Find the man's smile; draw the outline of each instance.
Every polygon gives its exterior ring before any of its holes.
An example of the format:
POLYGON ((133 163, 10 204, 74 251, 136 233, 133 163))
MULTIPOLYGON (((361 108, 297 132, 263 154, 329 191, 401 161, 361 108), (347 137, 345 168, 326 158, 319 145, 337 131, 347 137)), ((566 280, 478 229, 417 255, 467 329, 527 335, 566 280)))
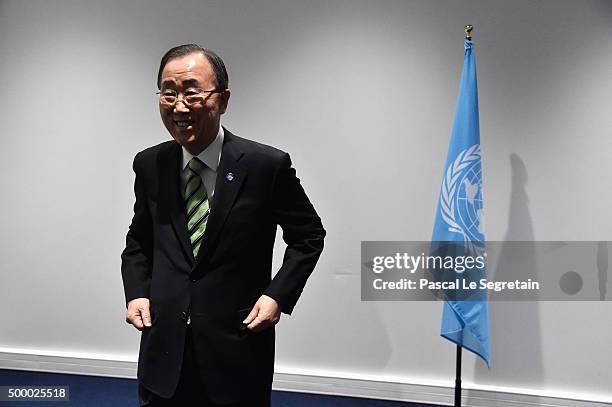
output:
POLYGON ((193 121, 189 119, 181 119, 177 120, 174 120, 175 125, 180 129, 187 129, 193 125, 193 121))

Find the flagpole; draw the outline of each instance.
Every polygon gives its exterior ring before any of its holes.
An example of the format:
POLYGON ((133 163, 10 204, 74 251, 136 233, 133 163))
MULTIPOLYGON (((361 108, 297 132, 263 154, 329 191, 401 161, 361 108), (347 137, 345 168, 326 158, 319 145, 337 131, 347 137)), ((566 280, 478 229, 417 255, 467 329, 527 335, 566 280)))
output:
MULTIPOLYGON (((462 382, 461 378, 462 356, 462 346, 458 345, 456 347, 456 371, 455 384, 454 403, 454 407, 461 407, 461 402, 462 382)), ((468 24, 464 26, 465 38, 466 40, 471 41, 472 37, 471 33, 474 27, 468 24)))
POLYGON ((464 29, 465 35, 465 39, 467 40, 471 40, 472 38, 471 33, 474 27, 473 26, 468 24, 469 25, 465 25, 464 29))
POLYGON ((455 386, 454 403, 454 407, 461 407, 461 376, 462 354, 462 347, 457 344, 456 351, 456 373, 455 386))

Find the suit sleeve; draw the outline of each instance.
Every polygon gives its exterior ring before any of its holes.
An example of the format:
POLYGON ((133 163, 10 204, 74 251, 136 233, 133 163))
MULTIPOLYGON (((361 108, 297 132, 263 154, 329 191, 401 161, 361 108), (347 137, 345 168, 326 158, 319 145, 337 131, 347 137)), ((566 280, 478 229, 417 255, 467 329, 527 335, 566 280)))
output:
POLYGON ((267 289, 265 294, 275 299, 280 305, 282 312, 290 315, 323 249, 323 244, 326 233, 319 217, 301 185, 294 168, 292 168, 290 156, 285 153, 275 179, 272 198, 273 212, 276 223, 283 229, 283 239, 287 245, 283 260, 283 264, 267 289))
POLYGON ((141 158, 139 153, 134 159, 133 168, 136 176, 134 187, 135 195, 134 214, 126 236, 126 246, 121 256, 122 262, 121 269, 125 295, 126 304, 133 299, 143 297, 148 299, 150 286, 152 265, 152 244, 153 240, 152 221, 147 202, 147 198, 143 175, 141 168, 141 158))

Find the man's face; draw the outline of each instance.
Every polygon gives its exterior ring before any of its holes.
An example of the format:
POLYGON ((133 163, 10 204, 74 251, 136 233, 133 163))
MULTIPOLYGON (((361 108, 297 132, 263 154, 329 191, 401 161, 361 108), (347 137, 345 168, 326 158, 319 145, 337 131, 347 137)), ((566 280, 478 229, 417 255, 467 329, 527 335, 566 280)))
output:
POLYGON ((202 102, 188 107, 182 102, 185 96, 193 93, 196 89, 205 91, 215 89, 214 73, 212 67, 203 53, 193 53, 182 57, 170 60, 165 66, 162 72, 161 85, 161 92, 171 90, 179 94, 179 99, 174 106, 168 106, 160 103, 160 113, 164 124, 174 139, 191 153, 197 155, 207 147, 216 137, 219 127, 220 115, 225 113, 230 93, 228 89, 221 93, 204 93, 202 102))

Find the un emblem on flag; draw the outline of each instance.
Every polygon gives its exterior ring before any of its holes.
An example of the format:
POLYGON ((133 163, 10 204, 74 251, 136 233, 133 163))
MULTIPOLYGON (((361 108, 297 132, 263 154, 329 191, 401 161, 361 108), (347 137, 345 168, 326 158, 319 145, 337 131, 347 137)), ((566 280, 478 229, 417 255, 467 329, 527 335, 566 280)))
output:
POLYGON ((482 180, 480 145, 476 144, 459 153, 455 159, 448 167, 442 184, 442 190, 440 203, 442 217, 449 227, 449 231, 460 234, 465 242, 479 247, 484 240, 482 180))

